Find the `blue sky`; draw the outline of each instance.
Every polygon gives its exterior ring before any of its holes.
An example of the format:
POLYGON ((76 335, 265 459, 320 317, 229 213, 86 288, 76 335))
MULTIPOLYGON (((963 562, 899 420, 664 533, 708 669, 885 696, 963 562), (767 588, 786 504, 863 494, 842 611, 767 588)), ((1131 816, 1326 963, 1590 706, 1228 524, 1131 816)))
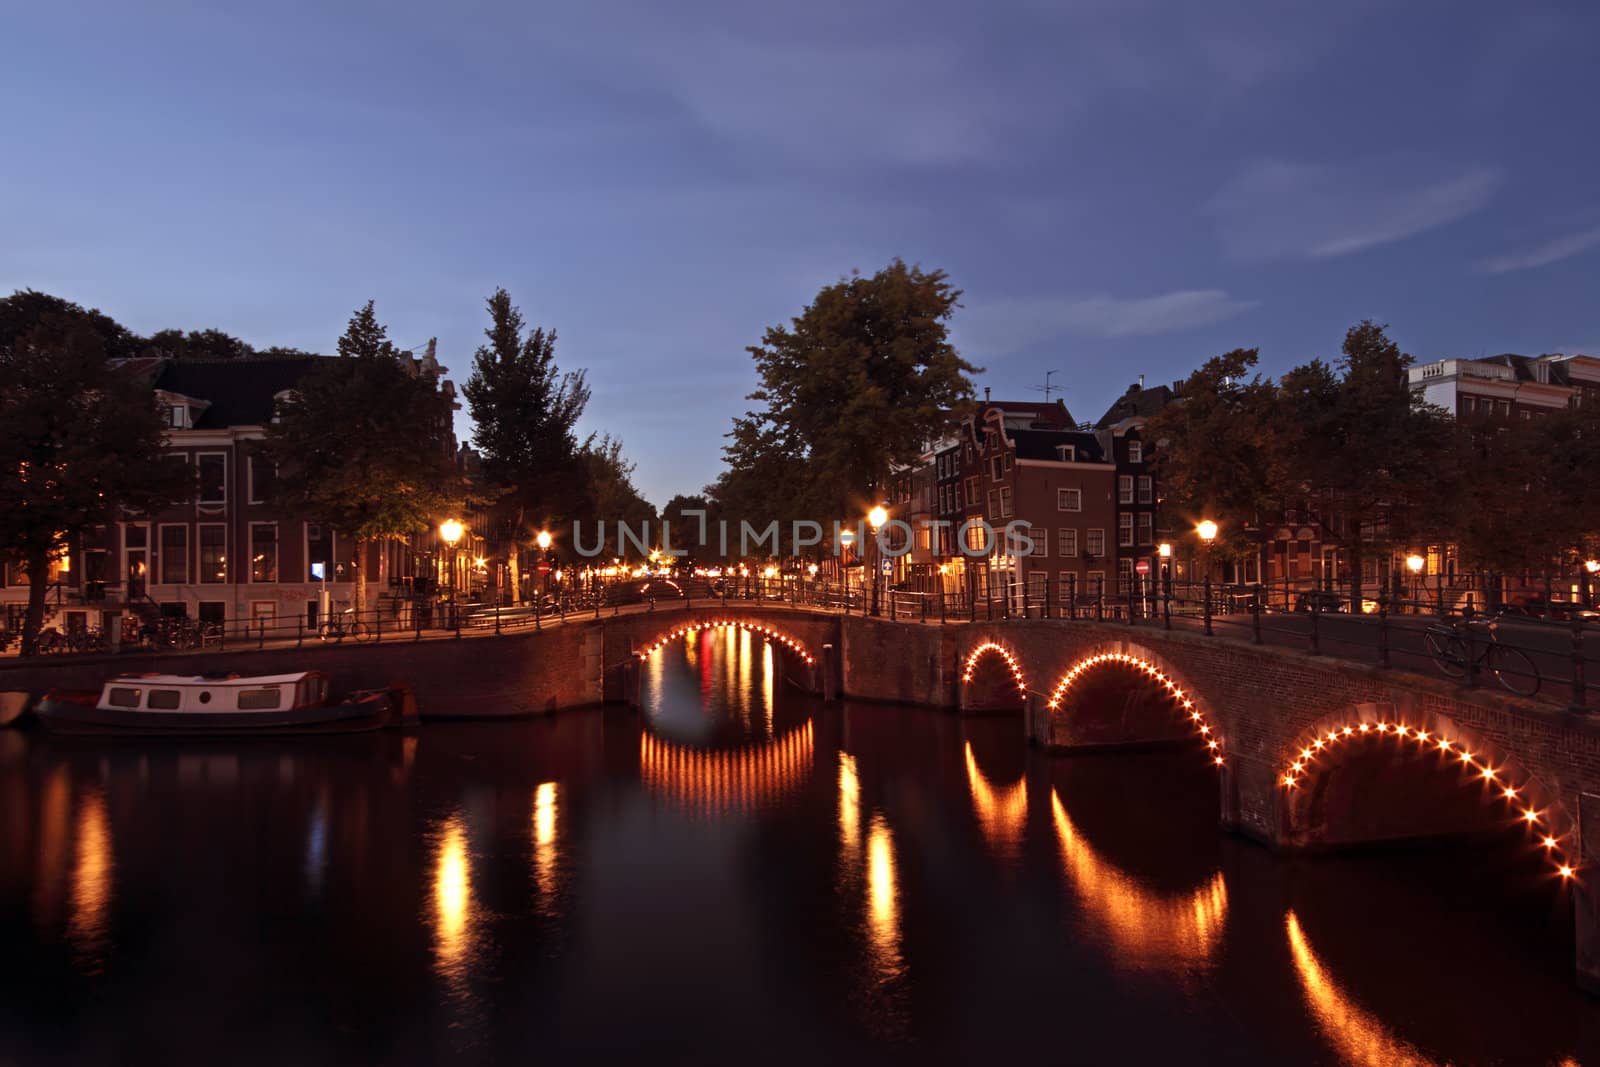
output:
POLYGON ((219 327, 254 342, 330 351, 352 309, 370 297, 402 345, 439 336, 443 361, 464 380, 484 321, 482 298, 504 284, 531 320, 558 329, 562 365, 588 368, 594 392, 586 426, 619 434, 656 504, 716 476, 722 434, 755 382, 746 346, 853 267, 869 273, 895 257, 948 271, 965 293, 954 338, 997 396, 1026 397, 1051 369, 1078 418, 1093 418, 1140 373, 1165 382, 1229 347, 1260 345, 1269 372, 1336 352, 1345 327, 1366 316, 1381 320, 1419 360, 1515 351, 1600 351, 1600 94, 1593 83, 1600 5, 1089 0, 1079 3, 594 3, 563 5, 35 4, 7 11, 6 148, 0 155, 0 290, 34 286, 101 308, 136 329, 219 327))

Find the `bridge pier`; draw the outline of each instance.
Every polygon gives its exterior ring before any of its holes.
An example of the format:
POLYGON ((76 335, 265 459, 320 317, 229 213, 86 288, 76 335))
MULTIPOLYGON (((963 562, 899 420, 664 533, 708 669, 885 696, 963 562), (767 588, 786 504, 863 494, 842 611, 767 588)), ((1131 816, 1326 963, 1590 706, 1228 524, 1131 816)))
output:
POLYGON ((818 667, 821 677, 820 691, 825 702, 837 702, 839 698, 839 672, 836 651, 832 642, 822 644, 821 654, 818 660, 818 667))
POLYGON ((1585 792, 1580 794, 1578 808, 1578 832, 1581 857, 1573 883, 1577 980, 1580 987, 1591 994, 1600 995, 1600 795, 1585 792))

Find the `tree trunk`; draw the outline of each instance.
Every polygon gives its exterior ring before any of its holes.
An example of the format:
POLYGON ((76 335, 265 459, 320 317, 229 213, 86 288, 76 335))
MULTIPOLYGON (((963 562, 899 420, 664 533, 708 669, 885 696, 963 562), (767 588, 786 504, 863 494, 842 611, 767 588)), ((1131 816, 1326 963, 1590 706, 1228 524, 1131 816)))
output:
POLYGON ((507 556, 508 576, 510 585, 509 598, 510 605, 515 606, 520 603, 520 547, 514 535, 508 543, 507 556))
POLYGON ((40 632, 42 628, 48 587, 48 550, 41 549, 32 552, 26 557, 25 566, 29 582, 27 609, 24 619, 20 654, 24 657, 38 655, 40 632))
POLYGON ((368 563, 370 539, 360 536, 356 541, 356 554, 354 604, 357 622, 361 620, 366 610, 367 596, 366 564, 368 563))

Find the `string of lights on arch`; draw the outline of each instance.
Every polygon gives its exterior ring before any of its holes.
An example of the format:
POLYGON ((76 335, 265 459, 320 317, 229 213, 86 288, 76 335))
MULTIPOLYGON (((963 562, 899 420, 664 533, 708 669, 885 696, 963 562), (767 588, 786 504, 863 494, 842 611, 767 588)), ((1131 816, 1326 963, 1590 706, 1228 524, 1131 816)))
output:
POLYGON ((1403 722, 1383 720, 1378 722, 1352 721, 1318 734, 1302 745, 1278 781, 1286 790, 1294 790, 1306 779, 1315 760, 1346 741, 1364 738, 1387 738, 1398 742, 1417 744, 1419 752, 1432 751, 1464 770, 1475 772, 1476 780, 1518 811, 1519 822, 1536 835, 1563 880, 1575 877, 1575 869, 1565 857, 1560 841, 1565 834, 1556 834, 1547 812, 1534 806, 1527 780, 1518 785, 1504 769, 1493 767, 1491 759, 1474 754, 1463 742, 1443 736, 1442 731, 1429 731, 1403 722))
POLYGON ((978 660, 989 653, 997 654, 1006 665, 1011 674, 1020 695, 1026 701, 1027 691, 1024 675, 1017 657, 1007 649, 1000 645, 990 641, 985 641, 972 650, 966 659, 962 674, 962 684, 969 684, 973 681, 978 660))
POLYGON ((808 665, 815 665, 815 658, 800 642, 767 626, 740 620, 699 621, 676 628, 653 642, 636 651, 636 657, 643 660, 673 641, 688 635, 711 629, 734 628, 759 635, 790 650, 808 665))
POLYGON ((1206 744, 1209 755, 1216 766, 1223 766, 1222 739, 1210 725, 1189 694, 1156 665, 1140 656, 1127 653, 1106 652, 1088 657, 1071 668, 1052 693, 1047 705, 1051 711, 1058 709, 1073 685, 1085 673, 1100 665, 1111 663, 1130 667, 1141 672, 1164 689, 1180 706, 1206 744))

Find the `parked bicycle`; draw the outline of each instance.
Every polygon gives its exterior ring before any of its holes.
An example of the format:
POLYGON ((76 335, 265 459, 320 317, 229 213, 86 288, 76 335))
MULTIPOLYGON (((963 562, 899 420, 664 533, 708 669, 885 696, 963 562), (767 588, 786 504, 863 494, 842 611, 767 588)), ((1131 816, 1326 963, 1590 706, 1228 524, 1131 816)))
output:
POLYGON ((1504 688, 1518 696, 1531 697, 1537 694, 1543 680, 1533 660, 1522 650, 1499 640, 1496 618, 1464 619, 1457 623, 1429 625, 1424 632, 1425 644, 1437 667, 1446 675, 1453 678, 1464 678, 1473 668, 1489 671, 1504 688))
POLYGON ((342 613, 330 613, 318 630, 318 636, 321 641, 339 643, 347 636, 359 641, 364 641, 371 635, 366 626, 359 621, 353 609, 345 609, 342 613))

